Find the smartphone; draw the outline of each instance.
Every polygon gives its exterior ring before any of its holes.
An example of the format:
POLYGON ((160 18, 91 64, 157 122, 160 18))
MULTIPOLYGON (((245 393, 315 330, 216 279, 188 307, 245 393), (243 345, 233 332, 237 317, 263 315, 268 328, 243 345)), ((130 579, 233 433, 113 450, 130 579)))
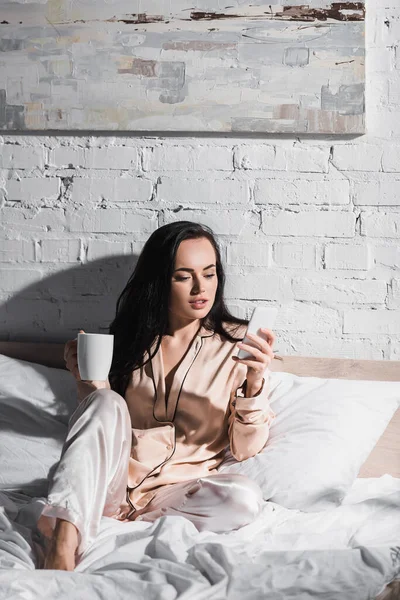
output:
MULTIPOLYGON (((247 332, 258 335, 264 339, 266 339, 266 334, 259 330, 263 328, 273 329, 279 309, 276 308, 261 306, 257 306, 253 311, 246 331, 246 335, 243 340, 244 343, 254 347, 257 345, 247 338, 247 332)), ((255 356, 243 349, 239 349, 238 358, 243 359, 253 358, 255 356)))

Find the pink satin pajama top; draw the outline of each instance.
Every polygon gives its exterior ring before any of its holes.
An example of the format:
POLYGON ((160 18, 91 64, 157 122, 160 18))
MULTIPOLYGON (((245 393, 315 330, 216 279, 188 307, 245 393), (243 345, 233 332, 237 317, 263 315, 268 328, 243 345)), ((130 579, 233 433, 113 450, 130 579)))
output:
MULTIPOLYGON (((256 396, 245 398, 243 387, 247 371, 246 365, 231 359, 238 354, 237 343, 224 340, 218 334, 201 327, 176 371, 170 391, 167 406, 165 400, 165 381, 161 346, 152 360, 143 367, 133 371, 125 396, 131 419, 132 431, 132 443, 128 477, 129 497, 136 509, 144 508, 154 496, 156 489, 162 486, 206 476, 221 464, 228 444, 234 457, 240 461, 256 455, 266 444, 269 434, 269 425, 276 416, 268 404, 269 382, 269 369, 265 373, 262 387, 256 396)), ((232 336, 242 339, 246 331, 246 326, 241 324, 232 336)), ((156 341, 152 345, 151 352, 155 349, 156 341)))

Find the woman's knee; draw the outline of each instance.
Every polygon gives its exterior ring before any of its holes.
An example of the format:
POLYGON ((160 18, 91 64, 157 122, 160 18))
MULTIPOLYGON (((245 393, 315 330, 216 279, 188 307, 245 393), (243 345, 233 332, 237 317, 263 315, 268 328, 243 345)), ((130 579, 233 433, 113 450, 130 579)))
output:
POLYGON ((88 411, 108 420, 114 415, 121 416, 125 419, 129 417, 129 413, 125 399, 119 394, 113 390, 106 388, 95 390, 87 395, 80 403, 71 417, 72 422, 77 419, 82 413, 88 411))
POLYGON ((84 400, 89 397, 100 398, 109 398, 114 399, 117 401, 121 400, 125 402, 124 398, 119 394, 113 390, 108 388, 100 388, 94 390, 86 396, 84 400))

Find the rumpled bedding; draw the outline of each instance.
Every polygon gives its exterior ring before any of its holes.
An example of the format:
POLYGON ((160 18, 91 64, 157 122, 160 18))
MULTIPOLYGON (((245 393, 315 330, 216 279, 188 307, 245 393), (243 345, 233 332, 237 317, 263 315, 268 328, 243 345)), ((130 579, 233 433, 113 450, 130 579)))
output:
POLYGON ((252 523, 238 530, 226 533, 198 532, 194 525, 182 516, 164 516, 153 523, 141 522, 122 523, 103 516, 98 537, 84 554, 73 572, 38 569, 43 553, 43 539, 35 526, 44 502, 42 497, 33 498, 15 491, 0 491, 0 600, 58 599, 123 600, 226 600, 305 600, 319 598, 326 600, 370 600, 381 594, 387 583, 400 578, 400 480, 387 474, 379 478, 356 479, 340 506, 320 512, 308 513, 283 507, 273 502, 266 501, 261 515, 252 523))

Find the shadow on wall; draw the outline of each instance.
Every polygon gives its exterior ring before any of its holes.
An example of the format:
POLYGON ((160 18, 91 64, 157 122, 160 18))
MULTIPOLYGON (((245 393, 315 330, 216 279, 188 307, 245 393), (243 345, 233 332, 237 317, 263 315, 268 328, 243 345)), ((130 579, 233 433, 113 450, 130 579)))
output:
POLYGON ((108 333, 109 326, 115 316, 117 299, 124 288, 136 265, 138 257, 134 255, 116 255, 96 260, 86 264, 78 264, 51 274, 44 273, 41 280, 22 289, 0 304, 0 341, 51 342, 62 343, 75 338, 80 328, 89 333, 108 333))

